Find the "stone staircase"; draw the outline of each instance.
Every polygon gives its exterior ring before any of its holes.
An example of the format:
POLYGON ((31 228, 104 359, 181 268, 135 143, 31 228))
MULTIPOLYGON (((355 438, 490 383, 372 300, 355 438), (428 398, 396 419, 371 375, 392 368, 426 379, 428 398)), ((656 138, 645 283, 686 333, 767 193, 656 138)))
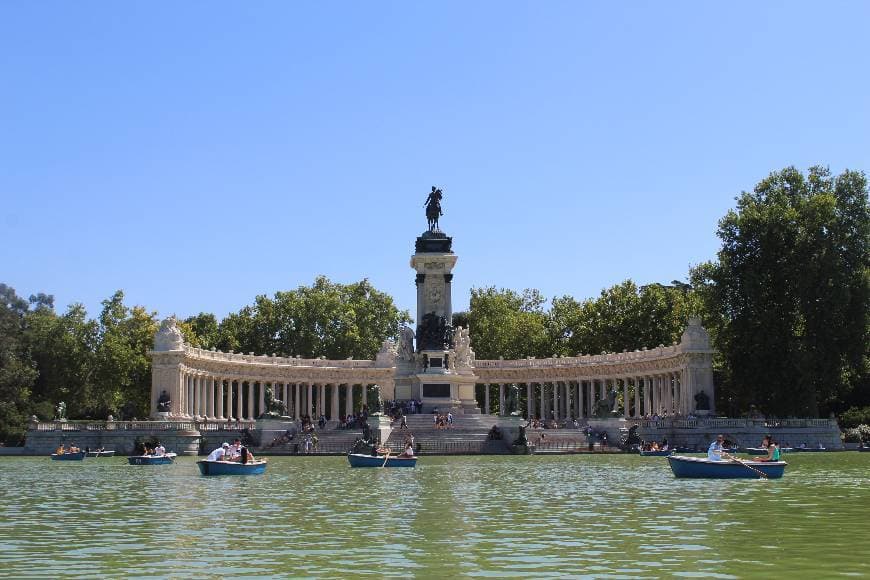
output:
POLYGON ((305 452, 303 444, 304 439, 300 432, 289 443, 274 445, 265 444, 254 451, 266 455, 301 455, 305 454, 316 455, 344 455, 350 450, 357 439, 362 438, 363 429, 337 429, 337 422, 328 422, 324 429, 315 429, 318 441, 316 449, 305 452))
MULTIPOLYGON (((589 452, 587 436, 580 429, 567 428, 563 429, 526 429, 527 438, 531 444, 535 445, 535 454, 563 454, 583 452, 589 452)), ((595 444, 595 451, 599 450, 599 445, 595 444)))
POLYGON ((413 433, 415 450, 420 455, 479 454, 507 454, 509 451, 506 440, 489 440, 488 436, 493 426, 499 424, 499 417, 486 415, 473 414, 455 415, 453 424, 442 429, 435 427, 432 414, 406 415, 408 428, 401 430, 399 421, 395 422, 390 436, 384 444, 397 454, 404 449, 404 443, 407 436, 413 433))

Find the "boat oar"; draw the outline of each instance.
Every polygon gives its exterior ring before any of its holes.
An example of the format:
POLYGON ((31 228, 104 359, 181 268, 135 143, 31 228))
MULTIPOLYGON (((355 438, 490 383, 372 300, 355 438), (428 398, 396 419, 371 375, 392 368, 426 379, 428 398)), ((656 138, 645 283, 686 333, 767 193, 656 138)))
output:
POLYGON ((754 472, 759 475, 760 479, 768 479, 768 476, 764 472, 753 467, 749 465, 744 461, 729 454, 725 452, 722 452, 722 456, 723 455, 731 460, 740 464, 754 472))
POLYGON ((385 467, 390 455, 391 450, 388 448, 386 452, 384 462, 381 467, 385 467))

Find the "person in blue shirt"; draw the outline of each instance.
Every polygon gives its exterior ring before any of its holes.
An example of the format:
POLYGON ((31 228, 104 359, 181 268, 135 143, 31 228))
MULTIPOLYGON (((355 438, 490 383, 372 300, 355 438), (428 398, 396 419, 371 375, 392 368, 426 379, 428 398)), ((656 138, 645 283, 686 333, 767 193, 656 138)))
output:
POLYGON ((724 444, 725 442, 724 435, 720 434, 713 443, 709 446, 708 451, 708 459, 714 461, 723 461, 722 453, 724 452, 724 444))

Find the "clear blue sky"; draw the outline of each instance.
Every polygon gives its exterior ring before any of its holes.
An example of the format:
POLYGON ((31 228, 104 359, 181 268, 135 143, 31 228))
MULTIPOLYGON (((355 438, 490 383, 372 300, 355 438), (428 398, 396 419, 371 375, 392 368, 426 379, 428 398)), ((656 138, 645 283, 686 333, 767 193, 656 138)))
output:
POLYGON ((123 288, 129 303, 184 317, 204 310, 222 316, 252 302, 255 295, 310 284, 318 273, 344 283, 367 277, 413 313, 415 289, 409 262, 414 240, 426 227, 422 205, 431 184, 444 188, 442 229, 454 237, 456 309, 466 308, 470 287, 538 288, 548 297, 567 294, 586 299, 627 278, 644 283, 685 278, 689 266, 716 256, 716 222, 734 203, 734 197, 776 168, 825 164, 835 171, 870 168, 869 3, 865 2, 361 2, 4 2, 0 7, 0 279, 24 296, 41 291, 55 295, 59 311, 79 300, 96 316, 100 301, 123 288))

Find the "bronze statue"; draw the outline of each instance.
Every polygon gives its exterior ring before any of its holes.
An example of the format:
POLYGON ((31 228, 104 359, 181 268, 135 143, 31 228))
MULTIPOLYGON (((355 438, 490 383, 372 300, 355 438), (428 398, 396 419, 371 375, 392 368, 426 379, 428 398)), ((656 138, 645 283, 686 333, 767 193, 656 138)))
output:
POLYGON ((441 207, 441 201, 443 194, 442 190, 432 185, 432 190, 429 194, 424 205, 426 208, 426 216, 427 218, 429 231, 438 231, 438 224, 439 218, 443 213, 441 207))
POLYGON ((166 390, 162 390, 157 402, 157 411, 167 413, 171 411, 171 399, 169 395, 166 390))

